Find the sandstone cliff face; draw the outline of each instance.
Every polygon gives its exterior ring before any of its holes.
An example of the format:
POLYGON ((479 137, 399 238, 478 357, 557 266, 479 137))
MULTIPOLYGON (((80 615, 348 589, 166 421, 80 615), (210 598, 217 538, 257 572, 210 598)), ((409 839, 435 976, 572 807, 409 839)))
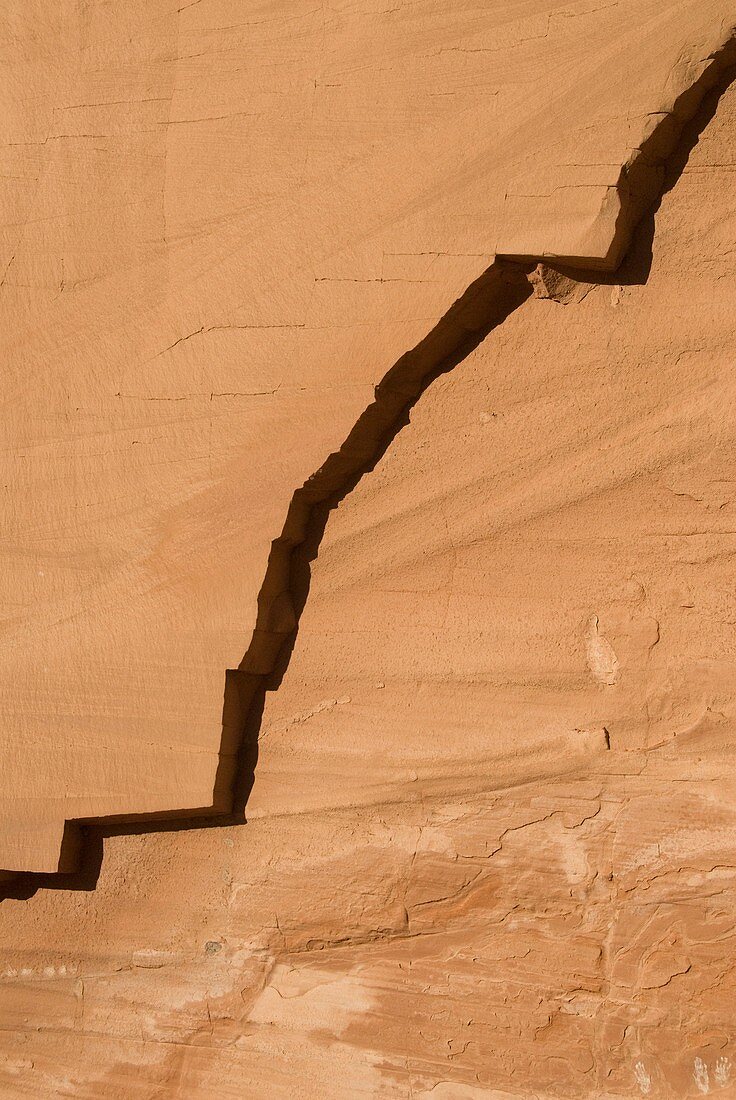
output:
MULTIPOLYGON (((289 578, 300 623, 257 710, 257 760, 243 825, 181 829, 92 827, 80 876, 11 879, 0 908, 1 1096, 102 1098, 410 1097, 443 1100, 731 1096, 736 1090, 736 803, 734 787, 734 337, 736 94, 726 75, 685 134, 669 167, 661 204, 642 221, 623 265, 611 276, 530 263, 514 270, 510 285, 525 288, 501 322, 427 386, 354 483, 317 511, 289 578), (95 881, 95 847, 104 831, 104 852, 95 881)), ((418 283, 433 280, 434 253, 421 261, 418 283)))
POLYGON ((6 448, 0 688, 7 724, 1 737, 0 869, 37 872, 71 869, 73 820, 227 812, 242 731, 232 683, 269 671, 295 616, 268 565, 275 538, 289 546, 302 537, 300 509, 345 479, 333 456, 362 466, 368 454, 355 425, 375 421, 375 388, 400 407, 418 380, 505 316, 519 298, 498 287, 498 256, 530 261, 549 256, 615 269, 636 220, 661 188, 662 159, 734 51, 733 14, 725 0, 624 0, 612 5, 525 0, 520 5, 426 2, 382 8, 370 2, 313 5, 203 0, 173 8, 168 0, 58 4, 54 12, 9 2, 8 135, 1 174, 7 213, 1 242, 3 359, 7 366, 3 429, 6 448))

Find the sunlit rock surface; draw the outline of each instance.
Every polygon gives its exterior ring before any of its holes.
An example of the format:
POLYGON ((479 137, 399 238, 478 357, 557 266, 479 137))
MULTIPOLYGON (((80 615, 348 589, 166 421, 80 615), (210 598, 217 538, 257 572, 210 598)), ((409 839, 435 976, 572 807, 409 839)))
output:
MULTIPOLYGON (((386 1096, 443 1100, 732 1096, 736 1082, 736 788, 733 746, 736 633, 734 451, 736 89, 725 72, 676 145, 656 208, 643 216, 623 263, 612 273, 542 259, 547 248, 518 248, 507 315, 443 367, 341 492, 314 512, 289 580, 293 605, 269 624, 278 639, 300 618, 246 730, 255 777, 240 826, 92 825, 78 854, 79 874, 8 878, 0 911, 0 1096, 137 1099, 386 1096)), ((409 93, 442 99, 438 56, 455 56, 465 122, 493 114, 482 81, 507 79, 520 101, 524 81, 554 106, 554 88, 535 85, 543 59, 578 91, 581 134, 590 92, 575 59, 598 42, 615 88, 627 44, 630 88, 660 110, 668 73, 646 58, 705 58, 724 34, 723 6, 699 4, 462 8, 399 5, 393 15, 356 5, 286 19, 283 9, 202 2, 181 10, 89 7, 67 63, 93 47, 106 97, 135 79, 141 96, 160 103, 151 57, 203 115, 235 111, 204 103, 240 50, 245 73, 226 77, 252 99, 289 90, 274 68, 271 85, 248 86, 248 58, 288 48, 286 71, 303 55, 306 86, 338 84, 343 69, 364 82, 363 99, 315 98, 302 146, 281 149, 278 128, 250 121, 248 150, 214 119, 194 144, 166 146, 168 215, 145 235, 138 220, 110 236, 57 217, 68 236, 54 244, 50 206, 22 213, 25 274, 9 265, 3 289, 13 370, 48 351, 43 383, 24 380, 26 460, 14 435, 8 461, 37 463, 13 516, 39 539, 8 581, 6 755, 34 797, 8 783, 6 843, 24 869, 54 869, 61 829, 76 796, 96 818, 117 812, 208 805, 218 758, 224 676, 246 653, 271 541, 281 533, 292 494, 346 438, 388 368, 431 331, 500 250, 484 236, 480 207, 458 206, 438 173, 435 199, 475 245, 460 262, 440 255, 438 222, 426 214, 424 259, 415 222, 399 273, 365 266, 361 228, 337 267, 306 265, 319 337, 273 330, 278 309, 301 290, 293 253, 265 254, 300 193, 286 166, 327 177, 369 159, 390 186, 397 164, 370 143, 375 114, 348 111, 372 92, 396 127, 390 137, 411 164, 409 93), (315 388, 253 430, 253 411, 213 411, 215 384, 242 392, 268 364, 276 390, 288 358, 292 380, 320 350, 324 373, 315 388), (93 269, 88 329, 49 271, 74 235, 93 269), (91 447, 143 430, 161 460, 154 502, 149 462, 104 458, 91 447), (352 19, 384 34, 369 59, 319 47, 352 19), (97 491, 106 551, 80 526, 65 545, 55 525, 97 491), (147 411, 109 421, 122 375, 119 363, 146 382, 147 411), (100 402, 85 432, 98 481, 73 463, 93 363, 100 402), (259 336, 224 334, 261 278, 259 336), (164 546, 167 585, 135 588, 150 565, 149 546, 164 546), (254 178, 247 233, 226 202, 254 178), (105 13, 118 50, 132 50, 126 77, 103 48, 105 13), (256 263, 245 259, 256 221, 269 218, 256 263), (145 356, 175 336, 159 373, 145 356), (389 51, 391 41, 412 42, 412 64, 389 51), (241 21, 240 37, 222 54, 226 24, 241 21), (142 756, 131 732, 141 720, 149 738, 142 756), (51 606, 29 575, 54 584, 51 606), (192 783, 203 800, 171 801, 192 783), (112 485, 128 485, 130 501, 108 497, 112 485), (374 72, 393 73, 393 100, 374 72), (199 747, 174 750, 169 731, 199 747), (53 745, 72 746, 60 767, 53 745), (179 401, 193 379, 202 392, 179 401)), ((99 170, 116 217, 144 193, 142 149, 115 174, 108 159, 99 170)), ((61 170, 83 176, 91 153, 39 135, 37 152, 46 188, 61 170)), ((563 208, 568 227, 609 216, 597 201, 547 210, 547 228, 563 208)), ((16 68, 54 86, 50 55, 17 53, 16 68)), ((440 104, 429 117, 450 142, 458 118, 440 104)), ((590 144, 610 142, 614 179, 626 158, 601 126, 590 144)), ((500 180, 485 163, 472 184, 492 196, 500 180)), ((387 210, 383 194, 370 193, 355 221, 387 210)), ((334 215, 330 188, 306 252, 334 215)), ((451 165, 454 146, 438 144, 436 164, 451 165)), ((38 26, 60 34, 39 6, 38 26)))

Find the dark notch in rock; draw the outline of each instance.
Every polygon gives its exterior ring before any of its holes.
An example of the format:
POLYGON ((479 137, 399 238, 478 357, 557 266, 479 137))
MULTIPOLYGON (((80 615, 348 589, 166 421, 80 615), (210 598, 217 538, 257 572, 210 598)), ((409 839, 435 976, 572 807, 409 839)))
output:
POLYGON ((311 570, 330 512, 375 465, 408 419, 412 406, 434 379, 450 371, 532 294, 532 270, 540 262, 541 296, 574 295, 569 284, 645 283, 648 275, 656 206, 679 176, 699 135, 715 113, 718 101, 736 74, 728 67, 736 64, 736 42, 733 38, 711 57, 697 81, 686 91, 620 173, 619 184, 622 208, 603 272, 583 267, 585 261, 575 257, 499 259, 470 286, 422 341, 393 365, 376 389, 374 398, 339 449, 294 493, 281 534, 274 540, 258 601, 257 621, 250 643, 238 669, 226 671, 220 759, 212 805, 183 815, 175 809, 165 813, 67 822, 58 873, 13 873, 2 880, 0 897, 29 898, 39 888, 91 890, 95 887, 101 864, 105 836, 242 824, 256 766, 258 737, 266 692, 278 688, 293 651, 300 616, 308 595, 311 570))

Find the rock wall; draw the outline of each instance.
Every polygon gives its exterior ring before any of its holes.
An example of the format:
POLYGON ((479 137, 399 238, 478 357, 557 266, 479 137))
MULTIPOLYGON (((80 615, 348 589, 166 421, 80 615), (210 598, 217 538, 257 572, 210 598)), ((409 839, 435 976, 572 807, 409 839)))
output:
POLYGON ((427 385, 354 483, 316 510, 290 575, 299 628, 258 706, 245 824, 173 828, 159 824, 89 826, 79 875, 10 878, 0 910, 0 1094, 4 1097, 150 1098, 389 1097, 442 1100, 731 1096, 736 1088, 736 801, 734 797, 734 436, 736 88, 727 72, 689 125, 668 165, 661 203, 642 220, 623 265, 613 275, 528 263, 512 275, 527 287, 507 316, 427 385))
POLYGON ((405 401, 407 355, 414 375, 430 373, 479 338, 517 303, 495 293, 498 256, 534 261, 552 255, 610 270, 617 266, 633 225, 662 187, 662 159, 734 51, 733 14, 724 0, 624 0, 611 5, 526 0, 518 5, 428 2, 381 8, 369 2, 316 6, 206 0, 185 4, 62 0, 50 17, 41 5, 9 0, 5 96, 9 109, 1 179, 7 211, 1 247, 5 525, 1 577, 0 695, 7 721, 0 738, 0 869, 41 873, 72 870, 78 857, 75 821, 117 817, 188 818, 230 811, 243 731, 236 690, 268 670, 294 624, 294 608, 268 567, 274 541, 300 541, 300 518, 293 508, 329 491, 335 455, 365 463, 364 439, 353 432, 399 375, 398 407, 405 401))

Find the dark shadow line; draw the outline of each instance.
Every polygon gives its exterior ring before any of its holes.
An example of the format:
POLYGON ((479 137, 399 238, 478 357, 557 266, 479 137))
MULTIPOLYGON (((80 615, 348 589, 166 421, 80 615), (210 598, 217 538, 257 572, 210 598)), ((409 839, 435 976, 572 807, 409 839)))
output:
MULTIPOLYGON (((248 649, 238 668, 226 672, 220 757, 212 806, 194 811, 109 817, 66 822, 60 862, 60 870, 52 873, 12 872, 0 883, 0 898, 28 899, 39 889, 94 890, 100 873, 105 837, 230 826, 246 822, 245 809, 253 785, 258 756, 258 738, 267 693, 278 688, 291 659, 311 581, 311 564, 316 557, 330 515, 364 475, 372 471, 409 419, 412 408, 432 382, 453 369, 532 295, 528 277, 536 260, 497 259, 464 293, 416 347, 400 358, 376 388, 374 400, 357 421, 341 448, 293 495, 281 536, 274 540, 259 596, 256 624, 248 649)), ((666 132, 655 141, 656 131, 641 148, 647 153, 641 171, 626 169, 635 181, 622 195, 623 213, 616 231, 619 251, 624 240, 628 249, 618 269, 608 272, 545 260, 555 270, 577 281, 600 284, 645 285, 651 268, 655 217, 663 198, 679 180, 702 133, 714 115, 721 97, 736 77, 736 71, 725 66, 736 63, 736 46, 732 41, 712 59, 714 63, 678 101, 680 114, 692 106, 691 117, 667 121, 666 132), (667 157, 658 162, 654 149, 667 157)))

